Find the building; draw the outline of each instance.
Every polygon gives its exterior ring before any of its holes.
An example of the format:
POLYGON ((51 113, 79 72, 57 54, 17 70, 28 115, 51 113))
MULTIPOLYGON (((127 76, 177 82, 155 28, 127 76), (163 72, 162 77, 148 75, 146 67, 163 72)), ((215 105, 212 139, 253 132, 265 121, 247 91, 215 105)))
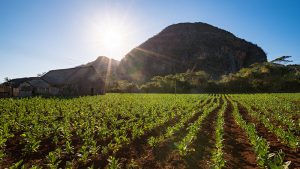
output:
POLYGON ((23 97, 38 96, 49 96, 58 95, 59 93, 57 88, 53 87, 48 83, 41 78, 38 77, 28 81, 24 82, 19 85, 19 97, 23 97))
POLYGON ((96 71, 93 66, 87 66, 83 67, 78 67, 67 69, 54 70, 50 71, 43 76, 42 75, 42 79, 48 83, 54 88, 58 89, 58 93, 61 95, 66 96, 76 96, 89 95, 104 94, 105 92, 105 83, 100 76, 96 71))
POLYGON ((43 96, 47 97, 50 96, 77 96, 92 95, 105 94, 105 83, 100 76, 96 71, 93 66, 82 66, 68 69, 64 69, 54 70, 50 71, 41 77, 35 77, 14 79, 0 86, 0 97, 20 97, 43 96))
POLYGON ((0 98, 7 97, 19 97, 19 86, 20 84, 30 80, 34 78, 37 78, 35 77, 30 77, 28 78, 20 78, 9 80, 9 81, 4 83, 0 85, 0 98))

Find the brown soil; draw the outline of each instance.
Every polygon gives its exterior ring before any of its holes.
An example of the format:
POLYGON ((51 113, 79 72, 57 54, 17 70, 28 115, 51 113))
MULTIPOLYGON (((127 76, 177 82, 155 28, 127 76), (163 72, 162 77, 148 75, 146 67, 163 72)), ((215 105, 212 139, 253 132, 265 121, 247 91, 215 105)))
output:
POLYGON ((15 133, 15 136, 7 141, 5 151, 7 154, 6 158, 4 159, 2 164, 0 165, 5 168, 6 168, 17 162, 22 159, 23 159, 23 164, 27 163, 28 165, 39 164, 43 161, 43 157, 47 156, 49 152, 54 150, 56 146, 52 143, 51 139, 48 138, 41 141, 40 146, 37 152, 34 152, 29 154, 25 154, 22 150, 25 146, 23 138, 19 135, 23 133, 21 132, 17 132, 19 133, 15 133))
POLYGON ((284 162, 285 161, 291 161, 292 163, 289 168, 300 168, 300 154, 299 150, 294 150, 290 148, 282 143, 280 141, 276 136, 276 135, 270 132, 262 123, 255 119, 250 117, 250 116, 244 107, 239 103, 238 102, 239 110, 240 112, 243 117, 243 119, 251 123, 254 123, 256 127, 256 129, 259 135, 266 139, 269 142, 270 146, 270 152, 277 152, 281 149, 285 154, 284 162))
POLYGON ((225 116, 224 135, 224 158, 226 161, 225 165, 226 167, 231 169, 236 168, 246 168, 250 169, 254 168, 258 168, 256 161, 256 155, 253 150, 251 145, 250 144, 246 134, 238 125, 235 121, 232 114, 233 107, 228 100, 228 106, 226 111, 224 115, 225 116))
POLYGON ((2 168, 8 167, 12 164, 18 161, 15 159, 21 159, 22 157, 22 149, 25 147, 20 144, 19 144, 23 138, 20 136, 21 132, 17 132, 19 133, 15 133, 15 136, 7 141, 6 144, 5 150, 6 154, 6 156, 2 162, 1 166, 4 167, 2 168))

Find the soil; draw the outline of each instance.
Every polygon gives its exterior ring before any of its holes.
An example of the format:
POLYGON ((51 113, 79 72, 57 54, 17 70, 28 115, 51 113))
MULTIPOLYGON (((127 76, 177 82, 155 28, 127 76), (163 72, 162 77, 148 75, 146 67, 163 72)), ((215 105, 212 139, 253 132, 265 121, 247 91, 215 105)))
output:
POLYGON ((282 143, 280 141, 275 134, 269 131, 262 123, 255 119, 251 117, 243 106, 239 103, 238 104, 239 110, 244 120, 245 120, 251 123, 254 123, 256 127, 256 129, 259 135, 266 139, 269 143, 270 148, 270 152, 277 152, 280 150, 282 150, 285 154, 284 162, 285 161, 290 161, 293 163, 288 167, 292 169, 295 168, 300 168, 300 154, 299 150, 295 149, 294 150, 290 148, 282 143))
POLYGON ((20 136, 23 132, 17 132, 19 133, 15 133, 15 136, 7 141, 5 151, 7 154, 6 158, 3 161, 1 165, 3 168, 7 168, 13 164, 19 161, 19 159, 23 159, 23 163, 22 164, 26 163, 30 166, 34 164, 39 164, 43 161, 43 157, 47 156, 49 152, 54 150, 55 149, 55 145, 53 144, 51 139, 47 138, 42 140, 40 144, 40 146, 37 152, 34 152, 29 154, 25 154, 22 150, 25 146, 24 142, 26 141, 20 136))
POLYGON ((256 155, 253 150, 251 145, 250 144, 246 134, 238 125, 235 121, 232 114, 233 107, 229 101, 228 102, 228 106, 226 111, 224 115, 225 116, 224 135, 224 158, 226 162, 225 167, 230 169, 237 168, 242 168, 249 169, 258 168, 256 161, 256 155))

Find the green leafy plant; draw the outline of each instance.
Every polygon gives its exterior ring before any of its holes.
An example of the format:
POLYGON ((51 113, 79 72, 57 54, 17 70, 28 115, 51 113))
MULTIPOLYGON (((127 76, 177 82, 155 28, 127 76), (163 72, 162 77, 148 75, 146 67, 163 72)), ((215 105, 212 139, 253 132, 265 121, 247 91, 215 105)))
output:
POLYGON ((151 136, 148 140, 148 144, 152 147, 156 147, 158 145, 158 141, 155 137, 151 136))
POLYGON ((23 161, 23 160, 21 160, 15 163, 11 166, 10 165, 9 169, 17 169, 22 168, 20 169, 25 169, 24 165, 22 165, 23 161))
POLYGON ((29 133, 24 133, 20 135, 25 139, 26 143, 24 149, 23 147, 23 152, 25 152, 25 154, 28 154, 33 152, 37 152, 39 147, 40 147, 40 145, 41 141, 36 138, 35 136, 28 132, 29 133))
POLYGON ((135 163, 137 162, 133 160, 135 159, 131 159, 129 163, 127 164, 126 168, 129 169, 138 169, 139 167, 137 163, 135 163))
POLYGON ((108 162, 108 168, 111 169, 120 169, 121 168, 121 164, 117 161, 119 160, 115 158, 116 157, 110 156, 108 159, 109 164, 108 162))
POLYGON ((272 169, 288 169, 288 167, 291 163, 291 161, 284 162, 284 159, 285 155, 282 151, 281 149, 279 152, 272 153, 268 154, 267 162, 267 166, 272 169))
POLYGON ((59 156, 58 152, 49 152, 48 156, 46 157, 48 164, 46 165, 48 165, 50 169, 54 169, 58 168, 58 164, 59 165, 61 161, 59 160, 60 154, 59 156))
POLYGON ((234 118, 240 127, 244 129, 250 141, 254 148, 254 150, 257 156, 257 162, 259 166, 269 168, 277 166, 283 166, 288 163, 283 163, 283 158, 284 154, 280 153, 270 153, 269 150, 269 145, 267 141, 263 138, 259 136, 258 135, 254 124, 250 124, 245 121, 239 113, 238 108, 237 102, 233 102, 230 98, 229 100, 233 106, 233 114, 234 118))
POLYGON ((215 136, 216 138, 216 147, 212 152, 212 168, 219 169, 223 168, 225 165, 225 160, 223 156, 223 150, 224 146, 223 143, 224 125, 224 112, 226 111, 227 105, 227 101, 223 96, 224 103, 218 113, 215 136))
MULTIPOLYGON (((224 110, 228 100, 233 107, 232 114, 237 124, 246 134, 257 157, 257 164, 262 168, 287 168, 291 162, 284 162, 284 156, 280 152, 271 153, 267 140, 259 135, 256 130, 256 126, 243 119, 239 111, 239 105, 245 108, 245 112, 249 113, 250 117, 261 123, 271 132, 276 135, 281 142, 289 147, 291 152, 299 149, 299 140, 300 122, 298 118, 300 111, 298 103, 300 94, 284 94, 238 94, 222 96, 215 94, 172 95, 168 94, 140 94, 136 95, 118 94, 108 94, 101 96, 81 97, 69 99, 59 98, 43 98, 39 97, 20 99, 0 99, 0 162, 7 159, 7 155, 15 152, 8 152, 7 144, 14 147, 22 147, 23 156, 16 156, 16 161, 24 160, 28 156, 39 154, 38 151, 49 151, 48 155, 39 157, 42 161, 36 160, 26 161, 26 164, 20 163, 18 167, 36 168, 43 163, 42 167, 55 168, 62 166, 66 168, 79 167, 85 167, 92 161, 97 160, 98 156, 105 157, 114 156, 124 148, 131 145, 140 138, 148 138, 147 144, 156 148, 166 141, 175 141, 175 147, 180 156, 188 156, 191 151, 200 151, 194 148, 195 142, 202 129, 203 123, 212 112, 219 112, 216 121, 215 136, 216 142, 211 154, 211 163, 213 168, 222 168, 226 163, 223 158, 224 110), (61 160, 69 160, 65 164, 61 164, 61 160), (45 150, 48 146, 52 150, 45 150), (52 151, 53 146, 57 149, 52 151)), ((112 166, 123 167, 116 158, 111 158, 112 166)), ((132 168, 136 167, 133 160, 132 168)))
POLYGON ((74 147, 72 145, 71 141, 66 141, 65 146, 65 150, 67 153, 68 154, 73 154, 74 152, 74 147))

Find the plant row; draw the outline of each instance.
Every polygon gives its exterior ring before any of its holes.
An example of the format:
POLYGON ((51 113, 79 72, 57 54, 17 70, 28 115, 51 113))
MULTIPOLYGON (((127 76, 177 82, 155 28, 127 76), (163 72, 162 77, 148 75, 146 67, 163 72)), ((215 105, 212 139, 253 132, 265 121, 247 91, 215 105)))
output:
POLYGON ((250 143, 253 147, 254 152, 256 153, 257 159, 257 164, 262 168, 279 168, 277 169, 283 168, 281 169, 287 168, 290 163, 290 161, 286 162, 283 161, 284 157, 284 153, 281 151, 274 153, 270 152, 269 148, 269 144, 265 138, 259 136, 257 132, 254 124, 250 123, 248 123, 244 120, 239 112, 238 106, 237 102, 235 102, 230 99, 229 100, 230 102, 233 106, 233 111, 232 113, 234 118, 236 122, 245 132, 248 138, 250 143))

